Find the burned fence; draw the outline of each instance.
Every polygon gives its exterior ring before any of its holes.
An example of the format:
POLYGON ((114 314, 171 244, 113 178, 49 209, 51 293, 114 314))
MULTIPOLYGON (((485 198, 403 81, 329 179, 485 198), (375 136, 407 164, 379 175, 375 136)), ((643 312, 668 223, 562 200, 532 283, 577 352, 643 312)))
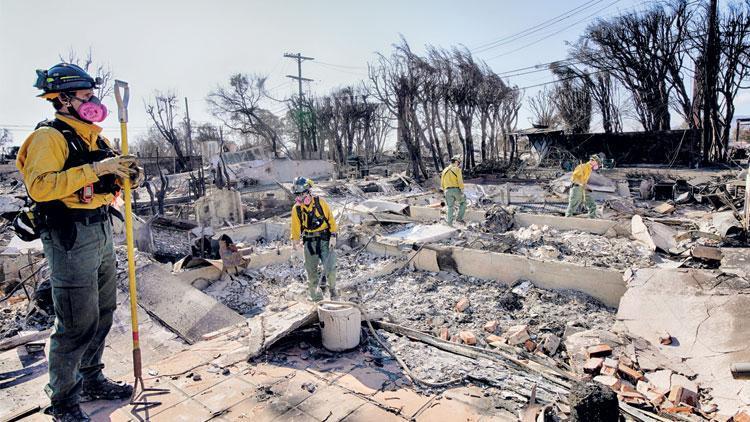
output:
POLYGON ((699 158, 699 149, 700 133, 696 130, 672 130, 668 131, 608 133, 566 134, 560 132, 532 133, 526 134, 535 150, 539 152, 561 149, 569 152, 579 159, 598 153, 604 153, 607 159, 612 159, 618 165, 653 164, 690 166, 699 158))

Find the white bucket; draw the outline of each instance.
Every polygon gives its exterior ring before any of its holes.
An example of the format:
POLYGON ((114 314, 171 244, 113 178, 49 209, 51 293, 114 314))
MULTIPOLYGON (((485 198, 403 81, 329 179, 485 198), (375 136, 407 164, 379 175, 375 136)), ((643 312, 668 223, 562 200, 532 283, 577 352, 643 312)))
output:
POLYGON ((322 336, 322 344, 327 350, 336 352, 348 350, 352 349, 358 345, 360 341, 361 314, 358 308, 349 304, 343 303, 323 303, 318 306, 317 310, 321 328, 322 336))

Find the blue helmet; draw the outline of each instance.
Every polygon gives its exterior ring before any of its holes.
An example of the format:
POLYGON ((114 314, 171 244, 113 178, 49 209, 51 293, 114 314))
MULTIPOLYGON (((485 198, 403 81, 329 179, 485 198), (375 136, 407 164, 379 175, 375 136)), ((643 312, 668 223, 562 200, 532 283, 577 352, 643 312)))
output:
POLYGON ((97 88, 102 82, 101 77, 93 78, 87 72, 77 65, 68 63, 60 63, 47 70, 36 69, 37 79, 34 86, 44 92, 38 96, 43 97, 53 94, 63 92, 97 88))
POLYGON ((293 181, 293 185, 292 189, 293 193, 298 195, 306 192, 310 191, 313 185, 312 180, 304 177, 298 177, 293 181))

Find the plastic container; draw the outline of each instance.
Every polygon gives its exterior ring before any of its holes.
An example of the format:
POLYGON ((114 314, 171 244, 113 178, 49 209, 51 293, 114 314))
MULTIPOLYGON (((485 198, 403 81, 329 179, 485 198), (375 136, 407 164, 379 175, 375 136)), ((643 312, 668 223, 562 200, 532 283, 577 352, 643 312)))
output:
POLYGON ((321 328, 322 339, 322 343, 325 348, 330 351, 337 352, 349 350, 354 348, 360 343, 361 325, 361 314, 359 309, 351 304, 343 303, 321 303, 317 310, 321 328))

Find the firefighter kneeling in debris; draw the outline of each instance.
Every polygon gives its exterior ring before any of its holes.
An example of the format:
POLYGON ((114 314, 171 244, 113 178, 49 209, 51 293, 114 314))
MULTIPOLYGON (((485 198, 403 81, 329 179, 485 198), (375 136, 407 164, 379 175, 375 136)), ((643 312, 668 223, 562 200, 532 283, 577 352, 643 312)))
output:
POLYGON ((571 177, 572 184, 569 194, 569 203, 565 214, 566 218, 574 215, 582 205, 585 205, 589 218, 597 218, 597 213, 596 204, 591 194, 591 190, 588 186, 589 179, 593 171, 597 171, 601 166, 601 158, 597 155, 592 155, 588 162, 580 164, 575 168, 571 177))
POLYGON ((20 148, 16 164, 23 177, 30 198, 34 201, 32 217, 22 226, 41 239, 50 270, 55 319, 48 358, 49 382, 45 389, 51 400, 51 407, 46 410, 58 421, 88 421, 89 417, 80 408, 79 401, 127 399, 132 395, 132 386, 112 381, 103 375, 102 356, 116 306, 116 262, 112 238, 111 205, 118 194, 124 178, 130 178, 136 187, 142 181, 143 171, 138 168, 134 157, 118 155, 100 134, 102 128, 93 123, 104 121, 108 110, 93 93, 102 80, 93 78, 77 65, 61 63, 47 70, 37 70, 36 87, 42 90, 41 97, 51 102, 56 111, 54 120, 41 122, 20 148))
POLYGON ((327 289, 329 290, 331 300, 338 299, 335 285, 336 273, 336 261, 335 250, 337 231, 336 222, 328 204, 323 198, 312 195, 311 191, 313 184, 312 180, 302 177, 297 177, 293 183, 293 192, 297 197, 291 213, 291 239, 295 250, 302 246, 304 250, 304 264, 307 275, 309 292, 311 301, 321 301, 327 289), (324 274, 319 286, 319 275, 318 264, 322 264, 324 274))

